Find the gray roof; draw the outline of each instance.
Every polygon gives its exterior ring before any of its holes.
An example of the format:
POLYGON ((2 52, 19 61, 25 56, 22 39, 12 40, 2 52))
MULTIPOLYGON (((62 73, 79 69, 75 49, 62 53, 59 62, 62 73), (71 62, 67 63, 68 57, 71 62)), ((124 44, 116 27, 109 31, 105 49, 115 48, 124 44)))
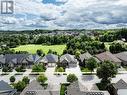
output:
POLYGON ((25 63, 34 62, 32 63, 39 62, 37 61, 41 58, 39 56, 35 54, 36 55, 28 54, 6 54, 4 55, 0 55, 0 63, 5 64, 5 63, 10 64, 18 64, 25 63))
POLYGON ((71 83, 67 88, 67 93, 66 91, 67 95, 111 95, 106 91, 101 91, 97 90, 91 91, 84 90, 86 91, 81 91, 79 86, 79 82, 78 81, 71 83))
POLYGON ((79 56, 82 63, 84 60, 87 60, 93 57, 98 63, 100 62, 97 58, 92 56, 89 52, 85 52, 87 53, 82 54, 79 56))
POLYGON ((115 56, 111 53, 107 51, 96 55, 97 58, 101 61, 109 61, 117 63, 121 63, 121 60, 120 60, 115 56))
POLYGON ((123 52, 115 54, 114 54, 116 57, 123 61, 127 61, 127 52, 123 52))
POLYGON ((117 83, 114 84, 115 89, 127 89, 127 84, 124 80, 120 79, 117 83))
POLYGON ((68 54, 66 54, 60 57, 60 62, 67 61, 68 63, 72 62, 77 63, 77 60, 73 57, 75 56, 68 54))
POLYGON ((11 95, 13 95, 16 91, 16 90, 12 88, 9 84, 2 80, 0 82, 0 94, 5 93, 9 93, 7 94, 11 93, 11 95))
POLYGON ((30 55, 27 57, 27 61, 32 62, 34 63, 39 62, 40 58, 41 57, 36 54, 32 54, 34 55, 30 55))
POLYGON ((41 62, 48 63, 57 63, 58 61, 58 56, 53 54, 49 54, 45 56, 44 56, 41 61, 41 62))
POLYGON ((82 62, 85 60, 87 60, 93 56, 89 53, 87 52, 85 53, 80 55, 80 58, 82 62))
MULTIPOLYGON (((48 89, 44 89, 44 87, 40 85, 40 84, 37 80, 33 80, 22 92, 20 95, 29 95, 29 93, 33 93, 32 95, 35 93, 37 94, 35 95, 59 95, 57 91, 52 91, 48 89)), ((32 94, 30 94, 30 95, 31 95, 32 94)))
POLYGON ((10 63, 19 64, 23 62, 23 60, 24 60, 30 55, 28 54, 5 54, 5 63, 10 63))

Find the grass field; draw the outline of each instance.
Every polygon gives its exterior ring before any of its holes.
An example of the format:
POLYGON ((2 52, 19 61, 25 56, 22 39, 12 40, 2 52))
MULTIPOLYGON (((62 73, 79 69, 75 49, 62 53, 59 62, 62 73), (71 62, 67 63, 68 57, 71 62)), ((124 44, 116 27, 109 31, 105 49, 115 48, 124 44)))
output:
POLYGON ((22 45, 20 46, 19 46, 15 48, 12 48, 16 51, 26 51, 30 53, 35 54, 38 49, 42 49, 42 50, 46 55, 48 52, 50 48, 52 50, 55 51, 60 55, 64 52, 63 51, 66 47, 66 45, 53 45, 49 46, 45 45, 22 45))

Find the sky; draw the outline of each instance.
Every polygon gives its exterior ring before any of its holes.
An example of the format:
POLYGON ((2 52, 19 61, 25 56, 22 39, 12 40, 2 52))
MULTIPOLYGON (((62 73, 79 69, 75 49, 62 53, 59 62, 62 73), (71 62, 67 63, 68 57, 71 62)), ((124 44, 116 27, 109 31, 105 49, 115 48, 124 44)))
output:
POLYGON ((12 14, 0 14, 0 30, 22 30, 41 29, 108 29, 119 28, 123 28, 127 27, 127 0, 13 0, 14 2, 14 13, 12 14))

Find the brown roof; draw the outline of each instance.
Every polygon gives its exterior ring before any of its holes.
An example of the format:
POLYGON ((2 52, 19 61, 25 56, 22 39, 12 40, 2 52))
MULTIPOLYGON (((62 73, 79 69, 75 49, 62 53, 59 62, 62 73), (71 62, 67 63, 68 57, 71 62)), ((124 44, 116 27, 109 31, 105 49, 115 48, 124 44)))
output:
POLYGON ((107 51, 96 55, 95 56, 101 61, 109 61, 117 63, 121 63, 121 60, 120 60, 115 56, 111 53, 107 51))

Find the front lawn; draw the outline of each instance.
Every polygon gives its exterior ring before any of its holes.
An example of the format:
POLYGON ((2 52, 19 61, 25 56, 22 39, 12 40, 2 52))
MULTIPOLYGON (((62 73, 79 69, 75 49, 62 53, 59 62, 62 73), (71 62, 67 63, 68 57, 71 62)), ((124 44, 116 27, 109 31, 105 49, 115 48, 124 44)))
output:
POLYGON ((60 56, 63 52, 63 51, 66 47, 66 45, 49 45, 51 46, 45 45, 37 45, 31 44, 29 45, 22 45, 15 48, 11 48, 14 49, 16 51, 26 51, 32 54, 35 54, 37 50, 41 50, 40 49, 46 54, 47 54, 49 50, 56 51, 60 56))
POLYGON ((69 86, 69 84, 67 83, 63 83, 65 84, 61 84, 60 95, 65 95, 65 91, 67 90, 67 86, 69 86))
POLYGON ((82 72, 91 72, 88 68, 80 67, 82 72))

